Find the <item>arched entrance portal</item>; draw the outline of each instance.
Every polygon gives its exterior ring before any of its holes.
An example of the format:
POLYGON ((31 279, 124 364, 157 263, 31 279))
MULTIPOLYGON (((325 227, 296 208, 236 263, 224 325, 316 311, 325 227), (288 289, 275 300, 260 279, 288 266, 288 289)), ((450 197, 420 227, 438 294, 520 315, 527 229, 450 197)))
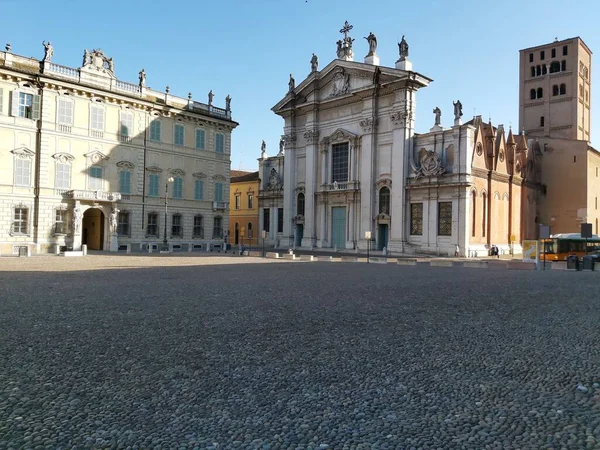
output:
POLYGON ((105 226, 105 218, 103 212, 97 208, 91 208, 86 210, 83 216, 82 223, 82 244, 87 245, 89 250, 103 250, 105 226))

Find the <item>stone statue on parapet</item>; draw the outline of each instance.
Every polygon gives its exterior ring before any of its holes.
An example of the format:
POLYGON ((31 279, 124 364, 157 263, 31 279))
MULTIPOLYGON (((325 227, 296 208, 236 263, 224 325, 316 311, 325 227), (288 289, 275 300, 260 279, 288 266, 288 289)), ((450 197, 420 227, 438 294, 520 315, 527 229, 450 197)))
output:
POLYGON ((49 40, 47 44, 44 40, 42 43, 43 47, 44 45, 44 50, 45 52, 43 61, 46 62, 51 62, 52 56, 53 58, 54 51, 53 47, 50 41, 49 40))
POLYGON ((318 58, 313 52, 312 57, 310 63, 311 61, 311 72, 317 72, 318 70, 318 58))
POLYGON ((369 52, 367 56, 372 56, 376 54, 377 44, 377 39, 375 35, 371 32, 370 32, 368 36, 369 37, 365 37, 369 44, 369 52))
POLYGON ((142 69, 139 73, 139 85, 140 87, 144 87, 146 82, 146 74, 144 69, 142 69))
POLYGON ((403 60, 409 57, 409 47, 405 39, 405 38, 404 34, 400 43, 398 43, 400 60, 403 60))

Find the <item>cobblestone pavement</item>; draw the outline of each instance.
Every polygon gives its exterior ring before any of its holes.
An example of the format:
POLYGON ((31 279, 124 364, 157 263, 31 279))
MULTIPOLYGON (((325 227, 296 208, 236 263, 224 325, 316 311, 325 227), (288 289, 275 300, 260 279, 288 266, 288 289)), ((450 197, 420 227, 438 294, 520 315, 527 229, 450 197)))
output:
POLYGON ((591 273, 489 270, 344 263, 293 263, 251 264, 262 260, 238 258, 246 264, 220 264, 236 260, 232 257, 187 257, 95 256, 86 258, 20 258, 0 261, 0 449, 231 449, 594 449, 600 441, 600 318, 597 275, 591 273))

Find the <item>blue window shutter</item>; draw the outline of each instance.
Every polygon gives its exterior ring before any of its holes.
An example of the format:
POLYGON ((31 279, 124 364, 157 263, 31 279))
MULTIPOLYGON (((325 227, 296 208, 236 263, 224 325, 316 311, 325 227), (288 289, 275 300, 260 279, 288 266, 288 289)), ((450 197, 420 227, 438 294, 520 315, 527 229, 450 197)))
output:
POLYGON ((202 200, 203 198, 203 181, 201 180, 196 180, 195 185, 195 200, 202 200))
POLYGON ((205 134, 204 130, 198 129, 196 131, 196 149, 204 149, 205 147, 205 134))

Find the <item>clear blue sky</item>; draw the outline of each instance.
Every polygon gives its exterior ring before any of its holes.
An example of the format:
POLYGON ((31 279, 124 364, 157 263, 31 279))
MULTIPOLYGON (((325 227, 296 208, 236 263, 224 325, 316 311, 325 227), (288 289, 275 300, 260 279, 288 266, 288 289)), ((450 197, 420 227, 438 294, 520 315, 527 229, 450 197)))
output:
MULTIPOLYGON (((413 69, 435 80, 429 87, 418 92, 417 103, 416 132, 426 132, 433 124, 432 110, 436 105, 442 109, 442 126, 452 126, 452 100, 461 99, 466 121, 476 112, 498 124, 518 126, 518 49, 579 35, 592 50, 600 53, 600 34, 597 30, 600 5, 597 0, 580 0, 575 3, 556 0, 461 1, 433 0, 417 2, 401 2, 397 0, 232 0, 226 1, 186 0, 151 3, 134 0, 90 2, 70 0, 40 1, 0 0, 3 19, 0 31, 0 45, 10 41, 14 53, 42 58, 42 40, 51 40, 55 48, 54 62, 79 68, 84 49, 100 48, 115 61, 116 76, 121 80, 135 82, 140 68, 146 68, 148 86, 161 91, 169 84, 173 94, 185 97, 191 90, 195 100, 206 102, 208 90, 213 89, 216 106, 223 106, 226 94, 232 95, 233 118, 240 124, 232 136, 232 169, 256 170, 262 138, 266 141, 268 155, 276 154, 284 121, 269 110, 287 93, 289 73, 300 83, 310 72, 310 58, 313 52, 318 54, 321 68, 335 58, 336 43, 345 19, 353 25, 355 60, 361 62, 369 47, 363 37, 372 31, 377 37, 381 65, 393 66, 398 57, 397 43, 404 33, 409 44, 413 69)), ((600 122, 592 109, 592 144, 600 142, 600 122)), ((600 108, 598 90, 592 88, 592 108, 600 108)), ((592 83, 600 85, 595 61, 592 70, 592 83)))

